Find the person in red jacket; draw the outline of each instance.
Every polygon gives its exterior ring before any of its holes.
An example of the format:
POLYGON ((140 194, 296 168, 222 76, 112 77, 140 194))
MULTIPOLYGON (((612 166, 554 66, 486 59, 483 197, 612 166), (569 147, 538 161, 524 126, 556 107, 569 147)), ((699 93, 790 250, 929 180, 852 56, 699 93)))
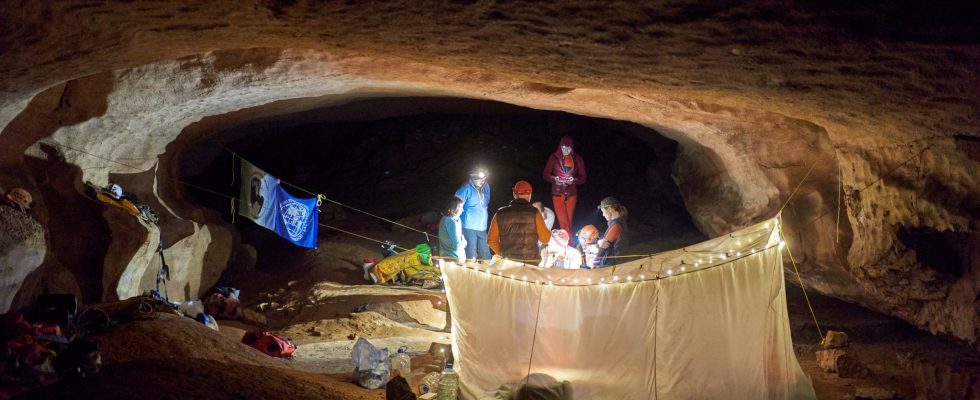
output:
POLYGON ((585 183, 587 178, 584 162, 580 155, 573 151, 574 142, 570 136, 562 136, 558 150, 550 156, 543 172, 544 179, 552 183, 553 208, 557 218, 560 228, 567 231, 571 230, 577 195, 577 186, 585 183))

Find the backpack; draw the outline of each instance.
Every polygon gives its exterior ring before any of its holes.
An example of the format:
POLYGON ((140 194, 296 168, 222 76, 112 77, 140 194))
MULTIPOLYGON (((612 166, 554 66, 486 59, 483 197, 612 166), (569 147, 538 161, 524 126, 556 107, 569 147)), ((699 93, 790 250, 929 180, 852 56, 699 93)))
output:
POLYGON ((270 356, 288 358, 292 357, 296 348, 292 341, 288 339, 270 332, 258 330, 253 330, 245 333, 242 339, 242 343, 250 346, 270 356))

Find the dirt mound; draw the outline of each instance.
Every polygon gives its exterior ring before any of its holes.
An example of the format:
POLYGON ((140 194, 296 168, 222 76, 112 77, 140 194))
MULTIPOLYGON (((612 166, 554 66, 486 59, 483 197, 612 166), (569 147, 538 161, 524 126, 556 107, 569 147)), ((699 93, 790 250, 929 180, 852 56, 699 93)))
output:
POLYGON ((326 376, 303 371, 294 366, 291 360, 272 358, 238 342, 236 338, 218 333, 191 319, 169 314, 157 313, 153 318, 121 324, 93 337, 103 353, 104 368, 100 373, 82 382, 64 382, 30 391, 17 398, 40 399, 114 399, 137 398, 142 399, 173 398, 186 399, 215 398, 255 399, 287 398, 292 399, 346 399, 377 398, 378 394, 326 376))
POLYGON ((16 398, 21 399, 242 399, 376 399, 381 395, 380 391, 370 391, 321 375, 280 368, 232 363, 197 358, 185 359, 168 359, 140 360, 107 365, 100 374, 82 382, 72 383, 61 383, 32 391, 16 398))
POLYGON ((288 367, 288 361, 272 358, 231 338, 224 336, 189 318, 170 314, 156 313, 153 318, 126 323, 112 328, 93 337, 99 344, 105 364, 143 360, 182 358, 203 358, 216 361, 276 367, 288 367))

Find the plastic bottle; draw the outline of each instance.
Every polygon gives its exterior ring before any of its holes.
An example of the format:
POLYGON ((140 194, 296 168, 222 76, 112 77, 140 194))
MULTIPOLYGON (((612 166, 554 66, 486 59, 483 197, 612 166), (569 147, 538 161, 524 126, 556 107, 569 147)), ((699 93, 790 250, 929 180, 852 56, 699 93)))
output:
POLYGON ((440 400, 457 400, 458 389, 459 385, 459 378, 455 371, 452 369, 453 365, 452 360, 446 363, 446 367, 442 372, 438 386, 437 399, 440 400))
POLYGON ((399 371, 400 375, 407 380, 409 380, 411 376, 411 361, 409 356, 406 352, 407 348, 403 346, 398 349, 396 354, 391 358, 391 367, 393 371, 395 370, 399 371))
POLYGON ((440 373, 432 372, 425 375, 420 382, 418 390, 419 395, 437 391, 438 387, 439 380, 441 376, 440 373))

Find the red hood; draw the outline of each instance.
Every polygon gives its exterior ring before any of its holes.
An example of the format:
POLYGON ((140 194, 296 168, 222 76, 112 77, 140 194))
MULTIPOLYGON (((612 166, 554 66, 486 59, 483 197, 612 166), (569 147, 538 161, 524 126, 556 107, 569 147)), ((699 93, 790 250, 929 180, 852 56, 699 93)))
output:
POLYGON ((573 148, 572 154, 574 154, 574 143, 573 139, 569 136, 566 135, 566 136, 561 137, 560 142, 555 154, 560 158, 558 159, 562 159, 564 156, 561 151, 561 146, 565 145, 570 146, 573 148))

